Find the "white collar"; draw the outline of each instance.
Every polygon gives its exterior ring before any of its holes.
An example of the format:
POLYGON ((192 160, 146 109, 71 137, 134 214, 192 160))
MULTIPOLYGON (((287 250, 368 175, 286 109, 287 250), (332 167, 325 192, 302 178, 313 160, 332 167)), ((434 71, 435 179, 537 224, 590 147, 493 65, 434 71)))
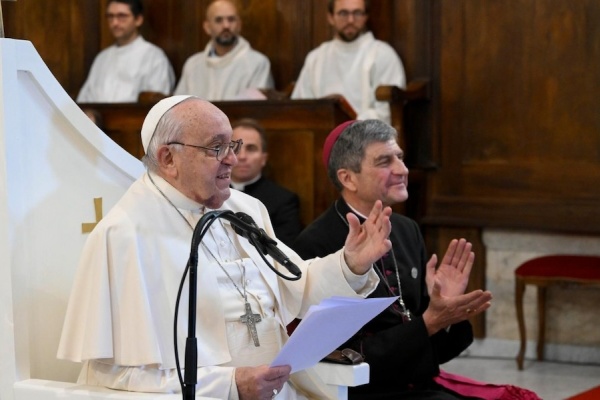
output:
POLYGON ((189 198, 179 191, 163 178, 155 173, 147 171, 145 175, 149 178, 143 177, 149 187, 158 192, 162 191, 167 198, 172 202, 175 207, 193 212, 200 210, 202 213, 206 208, 205 206, 189 198), (156 184, 156 188, 152 182, 152 180, 156 184))
POLYGON ((231 187, 237 190, 244 191, 245 187, 256 182, 261 178, 262 174, 260 172, 256 177, 248 181, 242 182, 235 182, 231 181, 231 187))

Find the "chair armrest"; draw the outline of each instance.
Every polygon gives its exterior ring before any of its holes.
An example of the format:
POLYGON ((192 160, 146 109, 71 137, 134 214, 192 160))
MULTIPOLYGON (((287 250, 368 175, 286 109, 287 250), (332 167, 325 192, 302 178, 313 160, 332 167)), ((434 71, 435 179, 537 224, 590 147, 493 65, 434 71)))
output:
POLYGON ((346 365, 323 362, 321 362, 316 365, 314 369, 325 383, 334 385, 353 387, 369 383, 369 373, 370 369, 368 364, 364 362, 356 365, 346 365))
POLYGON ((319 362, 314 368, 314 370, 321 379, 329 386, 335 390, 338 400, 344 400, 348 399, 348 387, 353 387, 369 383, 369 373, 370 369, 368 364, 364 362, 356 365, 348 365, 336 364, 324 362, 319 362))
POLYGON ((382 85, 376 88, 375 96, 378 101, 383 101, 392 103, 396 103, 400 102, 403 103, 416 100, 430 100, 430 82, 429 78, 418 78, 411 81, 407 84, 406 90, 397 86, 389 85, 382 85))
POLYGON ((152 105, 167 97, 169 97, 163 93, 159 92, 145 91, 144 92, 140 92, 138 96, 138 103, 152 105))

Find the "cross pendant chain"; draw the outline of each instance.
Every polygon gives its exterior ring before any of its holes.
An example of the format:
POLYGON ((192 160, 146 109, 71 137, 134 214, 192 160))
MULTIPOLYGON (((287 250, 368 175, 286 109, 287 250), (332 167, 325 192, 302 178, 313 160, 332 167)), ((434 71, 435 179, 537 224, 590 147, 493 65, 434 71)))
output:
MULTIPOLYGON (((256 347, 260 346, 256 324, 262 320, 260 314, 253 313, 251 306, 247 300, 246 285, 246 274, 245 267, 243 262, 236 262, 241 270, 241 276, 242 290, 241 290, 228 272, 206 244, 202 243, 209 254, 214 259, 238 292, 244 301, 245 307, 245 313, 240 316, 240 322, 246 325, 256 347)), ((188 220, 168 197, 164 193, 154 181, 150 173, 148 171, 148 177, 155 187, 165 199, 181 217, 193 231, 195 229, 188 220)), ((237 249, 231 240, 228 234, 226 233, 229 240, 234 249, 237 249)), ((212 231, 209 231, 215 243, 217 242, 212 231)), ((239 260, 242 258, 238 251, 239 260)), ((222 229, 225 230, 225 227, 221 224, 222 229)), ((204 214, 204 208, 201 213, 204 214)))
POLYGON ((405 311, 407 312, 402 312, 400 313, 402 318, 403 322, 406 322, 411 321, 411 314, 409 310, 405 311))
POLYGON ((240 321, 247 326, 249 332, 253 339, 255 347, 259 347, 260 345, 257 331, 256 327, 256 323, 261 322, 261 315, 253 313, 252 309, 250 304, 246 300, 245 305, 245 314, 240 316, 240 321))

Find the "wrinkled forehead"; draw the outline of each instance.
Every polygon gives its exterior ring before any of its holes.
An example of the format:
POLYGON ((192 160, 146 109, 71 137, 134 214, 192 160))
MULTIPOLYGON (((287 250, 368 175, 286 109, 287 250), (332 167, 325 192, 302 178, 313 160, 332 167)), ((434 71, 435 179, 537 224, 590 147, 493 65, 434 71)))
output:
POLYGON ((196 140, 204 143, 217 141, 220 142, 227 142, 231 140, 232 130, 230 122, 227 116, 218 108, 209 102, 197 99, 179 104, 174 110, 182 123, 183 131, 183 137, 196 140))

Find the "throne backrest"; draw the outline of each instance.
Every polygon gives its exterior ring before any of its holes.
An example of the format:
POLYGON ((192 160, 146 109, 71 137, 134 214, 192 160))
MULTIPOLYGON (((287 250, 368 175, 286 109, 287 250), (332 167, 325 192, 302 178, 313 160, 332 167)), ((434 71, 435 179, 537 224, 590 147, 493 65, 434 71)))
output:
POLYGON ((56 354, 66 307, 81 249, 89 231, 98 218, 115 203, 134 180, 143 173, 142 164, 101 132, 72 100, 52 75, 30 42, 10 39, 0 39, 0 329, 0 399, 11 399, 13 383, 30 378, 74 382, 80 368, 78 364, 57 360, 56 354))

